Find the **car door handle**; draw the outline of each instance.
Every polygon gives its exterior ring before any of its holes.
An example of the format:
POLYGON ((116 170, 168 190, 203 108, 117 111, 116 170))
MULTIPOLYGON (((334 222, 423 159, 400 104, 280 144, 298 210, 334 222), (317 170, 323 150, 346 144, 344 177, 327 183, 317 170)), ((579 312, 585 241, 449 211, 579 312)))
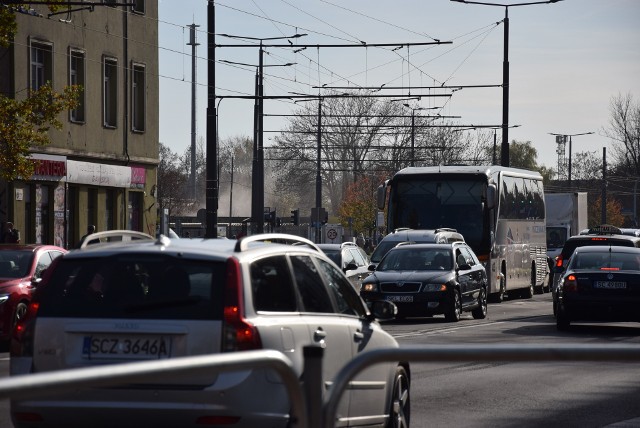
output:
POLYGON ((354 334, 354 341, 359 342, 363 340, 364 338, 364 334, 360 331, 356 331, 354 334))
POLYGON ((326 337, 327 334, 326 333, 322 328, 318 328, 314 333, 314 340, 317 342, 323 341, 326 337))

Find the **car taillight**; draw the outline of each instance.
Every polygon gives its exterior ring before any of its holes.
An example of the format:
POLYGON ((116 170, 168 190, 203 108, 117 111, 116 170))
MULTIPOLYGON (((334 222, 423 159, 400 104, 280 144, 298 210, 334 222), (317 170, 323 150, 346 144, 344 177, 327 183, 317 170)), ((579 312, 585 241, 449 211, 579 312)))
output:
POLYGON ((576 276, 572 274, 571 274, 566 277, 564 281, 563 288, 564 291, 573 292, 577 291, 578 289, 576 276))
POLYGON ((555 264, 556 267, 560 267, 560 269, 563 265, 563 260, 562 255, 558 255, 555 260, 556 261, 555 264))
POLYGON ((224 319, 222 351, 229 352, 245 350, 260 349, 262 348, 261 342, 257 328, 253 325, 243 318, 243 306, 241 278, 242 278, 240 265, 236 259, 232 258, 227 261, 227 274, 224 301, 224 319))
POLYGON ((21 320, 17 322, 12 332, 10 351, 10 355, 13 357, 33 357, 33 343, 36 317, 39 306, 39 302, 33 301, 28 306, 27 312, 21 320))

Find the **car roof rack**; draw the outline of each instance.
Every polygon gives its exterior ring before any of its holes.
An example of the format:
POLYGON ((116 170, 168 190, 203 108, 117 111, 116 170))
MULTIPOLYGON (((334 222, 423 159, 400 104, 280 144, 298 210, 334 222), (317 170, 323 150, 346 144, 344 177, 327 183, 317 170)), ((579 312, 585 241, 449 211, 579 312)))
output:
POLYGON ((276 233, 266 233, 264 234, 259 234, 243 237, 238 240, 234 249, 234 252, 242 252, 247 250, 249 245, 254 242, 273 243, 293 245, 303 245, 322 253, 322 251, 316 244, 309 240, 295 235, 276 233))
POLYGON ((346 247, 350 247, 355 246, 357 247, 358 245, 352 242, 347 241, 340 244, 341 248, 346 247))
POLYGON ((590 235, 595 234, 604 235, 623 234, 622 230, 615 226, 607 224, 596 226, 589 229, 586 234, 590 235))
POLYGON ((434 230, 434 233, 443 232, 451 232, 458 233, 457 229, 445 227, 441 227, 434 230))
POLYGON ((100 244, 130 242, 150 241, 155 241, 154 237, 148 234, 142 232, 130 230, 108 230, 106 231, 96 232, 87 236, 80 247, 82 249, 100 244))

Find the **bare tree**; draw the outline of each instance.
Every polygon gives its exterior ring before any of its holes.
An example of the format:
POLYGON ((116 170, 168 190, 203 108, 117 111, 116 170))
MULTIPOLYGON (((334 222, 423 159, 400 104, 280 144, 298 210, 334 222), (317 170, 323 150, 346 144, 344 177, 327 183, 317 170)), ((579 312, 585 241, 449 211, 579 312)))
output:
POLYGON ((188 181, 188 174, 185 174, 180 164, 181 164, 179 157, 167 146, 160 142, 159 147, 159 162, 157 174, 157 183, 158 189, 157 198, 161 208, 165 208, 169 210, 169 216, 183 215, 184 202, 188 181))
POLYGON ((632 174, 636 176, 640 176, 640 103, 636 103, 629 92, 625 95, 619 94, 611 98, 610 105, 610 112, 611 116, 608 128, 603 129, 604 135, 614 140, 613 151, 617 171, 623 173, 632 174))

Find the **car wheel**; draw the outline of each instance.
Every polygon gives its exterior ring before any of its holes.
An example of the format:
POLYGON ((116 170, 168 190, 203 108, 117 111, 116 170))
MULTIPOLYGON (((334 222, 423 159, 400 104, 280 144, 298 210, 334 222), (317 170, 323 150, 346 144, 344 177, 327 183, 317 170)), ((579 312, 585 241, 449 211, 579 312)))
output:
POLYGON ((480 293, 478 299, 478 307, 472 311, 472 315, 474 319, 485 319, 487 314, 487 297, 485 288, 481 288, 480 293))
POLYGON ((410 424, 410 383, 406 371, 402 366, 398 366, 395 373, 392 393, 391 398, 387 428, 408 428, 410 424))
POLYGON ((561 331, 565 331, 569 329, 570 325, 570 320, 565 310, 559 302, 556 306, 556 320, 557 330, 561 331))
POLYGON ((445 314, 445 319, 450 322, 456 322, 460 320, 462 309, 460 294, 458 290, 454 290, 453 295, 451 299, 450 305, 445 314))
POLYGON ((15 326, 19 321, 23 320, 26 315, 28 308, 27 304, 23 302, 19 302, 16 308, 14 316, 13 324, 14 328, 15 326))

